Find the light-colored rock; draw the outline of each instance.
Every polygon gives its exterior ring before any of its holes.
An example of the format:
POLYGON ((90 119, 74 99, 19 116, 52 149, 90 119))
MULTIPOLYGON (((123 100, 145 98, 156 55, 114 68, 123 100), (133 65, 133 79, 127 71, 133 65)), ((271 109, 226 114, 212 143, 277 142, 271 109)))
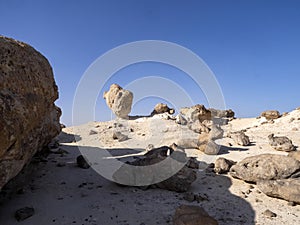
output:
POLYGON ((210 110, 213 117, 226 118, 233 118, 235 114, 233 110, 232 109, 224 110, 220 110, 211 108, 207 109, 210 110))
POLYGON ((29 45, 6 37, 0 36, 0 125, 1 129, 0 142, 0 189, 12 178, 16 176, 37 151, 48 145, 53 138, 58 135, 61 130, 59 120, 61 113, 60 109, 53 104, 58 98, 58 89, 55 82, 51 66, 45 57, 29 45))
POLYGON ((293 158, 299 161, 300 161, 300 151, 292 151, 294 152, 290 152, 289 151, 288 156, 293 158))
POLYGON ((210 111, 206 109, 204 105, 203 105, 198 104, 191 107, 185 107, 180 109, 180 113, 190 122, 194 122, 198 120, 201 122, 205 120, 211 120, 211 113, 210 111))
POLYGON ((133 93, 129 91, 124 89, 117 84, 112 84, 108 92, 104 92, 103 98, 105 99, 108 106, 118 118, 127 118, 131 110, 133 98, 133 93))
POLYGON ((237 145, 246 146, 250 144, 250 140, 248 136, 242 131, 237 131, 239 132, 232 132, 227 135, 231 138, 232 138, 237 145))
POLYGON ((257 184, 259 189, 265 194, 271 197, 273 197, 283 199, 287 201, 294 202, 300 204, 300 178, 293 178, 295 179, 290 178, 292 179, 272 180, 263 180, 258 182, 257 184))
POLYGON ((128 136, 124 134, 120 133, 122 132, 117 131, 115 132, 113 132, 113 137, 112 135, 113 139, 119 140, 117 141, 122 142, 128 140, 128 136))
POLYGON ((166 113, 173 114, 175 113, 175 110, 172 108, 170 108, 166 105, 168 104, 158 103, 155 107, 151 114, 151 116, 155 115, 156 114, 166 113))
POLYGON ((270 180, 283 179, 287 178, 291 176, 300 169, 300 162, 290 157, 282 155, 268 154, 259 155, 248 157, 239 162, 235 165, 231 167, 230 171, 230 175, 234 177, 250 182, 256 182, 260 180, 270 180))
POLYGON ((280 115, 279 111, 273 110, 268 110, 263 112, 262 111, 261 116, 266 118, 267 120, 276 119, 280 117, 280 115))
POLYGON ((230 168, 237 163, 232 160, 227 159, 222 157, 219 157, 215 162, 214 171, 219 174, 221 174, 229 172, 230 168))
POLYGON ((270 134, 268 137, 269 141, 269 143, 275 150, 288 152, 293 151, 295 150, 295 146, 293 145, 291 140, 287 137, 283 136, 277 137, 274 136, 274 134, 270 134))
POLYGON ((188 128, 197 133, 209 133, 210 129, 208 128, 204 125, 198 120, 195 121, 188 124, 188 128))
POLYGON ((175 118, 175 122, 178 124, 183 125, 187 125, 187 120, 180 114, 178 114, 175 118))
POLYGON ((198 206, 190 205, 180 205, 176 210, 173 220, 173 225, 218 225, 218 222, 213 218, 202 208, 198 206))

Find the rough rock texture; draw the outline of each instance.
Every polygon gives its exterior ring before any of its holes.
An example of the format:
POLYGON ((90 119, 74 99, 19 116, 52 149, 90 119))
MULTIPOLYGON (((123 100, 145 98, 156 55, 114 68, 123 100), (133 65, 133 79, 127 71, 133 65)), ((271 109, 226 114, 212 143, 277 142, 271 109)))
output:
POLYGON ((295 152, 290 152, 288 155, 288 156, 293 158, 299 161, 300 161, 300 151, 293 151, 295 152))
POLYGON ((237 131, 239 132, 235 132, 229 133, 228 137, 232 138, 237 145, 246 146, 250 144, 250 140, 248 136, 242 131, 237 131))
POLYGON ((215 162, 214 166, 214 170, 216 173, 221 174, 229 172, 230 168, 237 163, 233 161, 222 157, 218 158, 215 162))
POLYGON ((129 91, 124 89, 117 84, 112 84, 108 92, 104 92, 103 98, 105 99, 108 106, 118 118, 127 118, 129 113, 131 112, 132 103, 133 99, 133 93, 129 91))
POLYGON ((196 180, 197 174, 193 166, 189 167, 189 165, 195 165, 194 159, 187 158, 185 152, 175 151, 171 148, 166 146, 161 146, 163 147, 153 149, 147 152, 143 157, 139 158, 132 162, 129 162, 120 167, 120 169, 115 172, 113 176, 114 180, 118 183, 135 186, 140 186, 141 180, 151 181, 150 182, 158 180, 161 175, 174 169, 178 164, 166 164, 155 167, 150 165, 156 165, 164 160, 168 157, 171 157, 182 164, 181 168, 178 172, 171 176, 169 178, 158 183, 156 182, 149 185, 153 188, 159 188, 177 192, 186 192, 194 181, 196 180), (139 170, 138 168, 144 169, 143 168, 147 167, 147 170, 139 170), (138 169, 132 170, 132 166, 138 169), (190 159, 193 161, 189 163, 190 159))
POLYGON ((198 120, 195 120, 197 121, 188 124, 188 128, 193 131, 197 133, 209 133, 210 129, 204 125, 198 120))
POLYGON ((173 225, 218 225, 218 223, 215 219, 208 215, 208 213, 202 208, 198 206, 190 205, 180 205, 176 210, 173 220, 173 225))
POLYGON ((203 105, 198 104, 191 107, 185 107, 180 109, 180 113, 190 122, 195 122, 196 120, 200 120, 200 122, 204 121, 205 120, 211 120, 211 112, 207 109, 206 109, 204 105, 203 105))
POLYGON ((262 111, 261 116, 266 118, 267 120, 276 119, 280 117, 280 115, 279 111, 273 110, 268 110, 263 112, 262 111))
POLYGON ((172 108, 170 108, 166 105, 168 104, 158 103, 155 107, 151 114, 151 116, 155 115, 156 114, 166 113, 166 112, 170 114, 174 114, 175 112, 176 111, 172 108))
POLYGON ((186 125, 187 124, 187 120, 180 114, 178 114, 175 118, 175 122, 178 124, 182 125, 186 125))
POLYGON ((54 79, 52 69, 46 58, 29 45, 12 39, 0 36, 0 125, 1 129, 0 142, 0 189, 12 178, 17 175, 26 163, 31 159, 34 154, 48 144, 61 130, 59 120, 61 113, 60 109, 54 105, 55 100, 58 99, 58 91, 54 79))
POLYGON ((232 112, 232 109, 224 110, 220 110, 211 108, 207 109, 212 112, 211 113, 213 117, 226 118, 233 118, 235 114, 233 110, 232 112))
POLYGON ((260 180, 269 180, 284 179, 289 177, 296 172, 300 170, 300 162, 290 157, 281 155, 267 154, 255 155, 257 156, 248 157, 239 162, 235 165, 231 167, 230 172, 231 176, 250 182, 256 182, 260 180))
POLYGON ((293 151, 295 150, 295 146, 293 145, 291 140, 285 136, 275 137, 274 134, 268 135, 269 143, 275 150, 288 152, 293 151))
POLYGON ((271 197, 280 198, 286 200, 290 202, 294 202, 300 204, 300 178, 296 178, 292 179, 274 180, 268 180, 260 181, 257 183, 260 190, 267 195, 271 197))

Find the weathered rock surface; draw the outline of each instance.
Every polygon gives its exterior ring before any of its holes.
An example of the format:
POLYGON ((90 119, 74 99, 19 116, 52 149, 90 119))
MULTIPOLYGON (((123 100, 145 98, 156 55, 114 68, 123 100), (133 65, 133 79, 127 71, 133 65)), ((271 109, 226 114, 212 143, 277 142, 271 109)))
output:
POLYGON ((180 109, 180 113, 190 122, 194 122, 198 120, 201 122, 205 120, 211 120, 211 112, 207 109, 206 109, 204 105, 203 105, 198 104, 191 107, 185 107, 180 109))
POLYGON ((129 91, 124 89, 117 84, 112 84, 108 92, 104 92, 103 98, 105 99, 108 106, 118 118, 127 118, 129 113, 131 112, 132 103, 133 99, 133 93, 129 91))
POLYGON ((207 213, 202 207, 191 205, 180 205, 176 210, 173 220, 173 224, 176 225, 218 225, 218 222, 207 213))
POLYGON ((114 173, 113 177, 115 182, 129 186, 143 186, 142 183, 149 183, 147 186, 154 188, 159 188, 177 192, 186 192, 197 177, 195 169, 189 167, 189 165, 194 165, 194 158, 191 163, 188 163, 190 159, 188 159, 185 153, 178 151, 174 151, 172 148, 165 146, 162 147, 153 149, 149 151, 142 157, 132 162, 128 162, 122 166, 114 173), (154 182, 161 179, 159 178, 167 174, 171 174, 171 176, 164 180, 159 182, 154 182), (164 163, 167 157, 172 157, 174 160, 167 162, 164 164, 158 164, 164 161, 164 163), (171 172, 174 171, 178 170, 178 172, 171 172))
POLYGON ((120 133, 122 132, 117 131, 115 132, 113 132, 113 139, 118 140, 120 142, 122 142, 128 140, 128 136, 124 134, 120 133))
POLYGON ((239 132, 233 132, 228 134, 228 137, 232 138, 237 145, 246 146, 250 144, 250 140, 248 136, 242 131, 237 131, 239 132))
POLYGON ((193 131, 197 133, 209 133, 210 129, 204 125, 198 120, 195 120, 197 121, 188 124, 188 128, 193 131))
POLYGON ((268 110, 263 112, 262 111, 261 116, 266 118, 268 120, 276 119, 280 117, 280 115, 279 111, 273 110, 268 110))
POLYGON ((180 114, 178 114, 175 118, 175 122, 178 124, 182 125, 186 125, 187 124, 187 120, 180 114))
POLYGON ((272 180, 267 180, 259 181, 257 184, 259 189, 265 194, 271 197, 279 198, 282 199, 300 204, 300 178, 296 178, 292 179, 272 180))
POLYGON ((166 113, 166 112, 170 114, 174 114, 175 112, 176 111, 172 108, 170 108, 166 105, 168 104, 158 103, 155 107, 151 114, 151 116, 155 115, 156 114, 166 113))
POLYGON ((233 110, 232 112, 232 109, 224 110, 220 110, 212 108, 207 109, 212 112, 211 113, 213 117, 226 118, 233 118, 235 114, 233 110))
POLYGON ((293 151, 295 152, 290 152, 288 155, 288 156, 293 158, 299 161, 300 161, 300 151, 293 151))
POLYGON ((256 182, 260 180, 270 180, 283 179, 287 178, 291 176, 295 173, 300 170, 300 162, 290 157, 281 155, 268 154, 255 155, 257 156, 248 157, 239 162, 235 165, 231 167, 230 171, 230 175, 237 178, 250 182, 256 182))
POLYGON ((269 141, 269 143, 275 150, 288 152, 293 151, 295 150, 295 146, 293 145, 291 140, 287 137, 283 136, 277 137, 274 136, 274 134, 270 134, 268 137, 269 141))
POLYGON ((53 138, 58 135, 61 130, 59 120, 61 113, 60 109, 54 104, 58 97, 58 91, 54 79, 52 69, 46 58, 29 45, 6 37, 0 36, 0 125, 1 129, 0 142, 0 189, 12 178, 16 176, 37 151, 48 145, 53 138))
POLYGON ((35 211, 34 208, 30 207, 23 207, 25 208, 18 209, 15 213, 15 217, 17 221, 22 221, 34 215, 35 211))
POLYGON ((219 157, 215 162, 214 167, 214 171, 219 174, 223 174, 229 172, 231 167, 237 163, 233 161, 222 157, 219 157))

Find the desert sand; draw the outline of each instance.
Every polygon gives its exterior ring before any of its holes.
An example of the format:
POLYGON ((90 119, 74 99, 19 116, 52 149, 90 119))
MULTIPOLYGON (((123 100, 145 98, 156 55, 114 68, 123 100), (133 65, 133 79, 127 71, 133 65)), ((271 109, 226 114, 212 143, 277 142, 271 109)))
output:
MULTIPOLYGON (((52 224, 67 225, 71 224, 116 225, 137 225, 172 224, 172 219, 176 208, 181 204, 198 205, 202 207, 221 224, 253 224, 262 225, 287 224, 291 225, 300 224, 300 205, 293 205, 283 200, 266 196, 255 185, 233 178, 229 175, 219 175, 208 169, 199 169, 197 173, 198 177, 189 191, 202 197, 201 201, 190 202, 186 200, 187 193, 178 193, 160 189, 143 189, 136 187, 126 187, 120 186, 102 177, 91 168, 87 169, 79 168, 76 163, 76 157, 81 154, 78 147, 91 148, 105 147, 111 153, 111 157, 124 161, 131 160, 137 155, 143 155, 149 143, 157 147, 174 143, 180 137, 194 138, 198 135, 186 127, 164 118, 164 113, 150 117, 143 117, 130 120, 120 119, 104 122, 92 122, 78 126, 64 128, 58 138, 60 145, 58 151, 47 156, 36 156, 28 167, 7 185, 1 193, 0 225, 22 224, 26 225, 39 224, 52 224), (16 209, 31 205, 35 210, 35 214, 31 217, 18 223, 14 217, 16 209), (116 130, 128 135, 129 139, 122 142, 113 139, 112 135, 116 130), (274 212, 277 217, 271 217, 264 214, 267 209, 274 212), (74 141, 74 134, 77 141, 74 141)), ((264 153, 281 154, 287 155, 287 153, 274 150, 269 144, 267 137, 270 133, 289 137, 293 142, 295 146, 300 146, 300 110, 295 110, 271 122, 263 118, 240 118, 234 119, 222 127, 225 131, 224 138, 216 140, 221 147, 219 155, 209 156, 195 149, 186 150, 187 155, 195 157, 201 162, 212 163, 219 157, 224 157, 235 161, 239 161, 247 157, 264 153), (250 146, 237 146, 231 138, 226 137, 227 132, 245 130, 251 141, 250 146)))

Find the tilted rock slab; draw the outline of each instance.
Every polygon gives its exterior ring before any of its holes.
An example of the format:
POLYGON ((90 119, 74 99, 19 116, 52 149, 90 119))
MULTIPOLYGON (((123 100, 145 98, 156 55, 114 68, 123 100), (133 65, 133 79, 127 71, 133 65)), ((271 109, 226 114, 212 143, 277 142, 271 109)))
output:
POLYGON ((54 105, 55 100, 58 99, 58 89, 55 83, 51 66, 46 58, 29 45, 6 37, 0 36, 0 126, 1 130, 0 141, 0 189, 12 178, 16 176, 37 151, 41 150, 45 146, 56 136, 60 133, 61 129, 59 121, 61 113, 60 109, 54 105))
POLYGON ((257 183, 258 187, 262 192, 268 196, 282 199, 300 204, 300 178, 290 178, 292 179, 272 180, 268 180, 260 181, 257 183))
POLYGON ((256 182, 260 180, 269 180, 284 179, 289 177, 295 173, 300 170, 300 162, 290 157, 282 155, 268 154, 262 154, 246 158, 231 167, 230 171, 230 175, 236 178, 242 179, 242 180, 250 182, 256 182))

